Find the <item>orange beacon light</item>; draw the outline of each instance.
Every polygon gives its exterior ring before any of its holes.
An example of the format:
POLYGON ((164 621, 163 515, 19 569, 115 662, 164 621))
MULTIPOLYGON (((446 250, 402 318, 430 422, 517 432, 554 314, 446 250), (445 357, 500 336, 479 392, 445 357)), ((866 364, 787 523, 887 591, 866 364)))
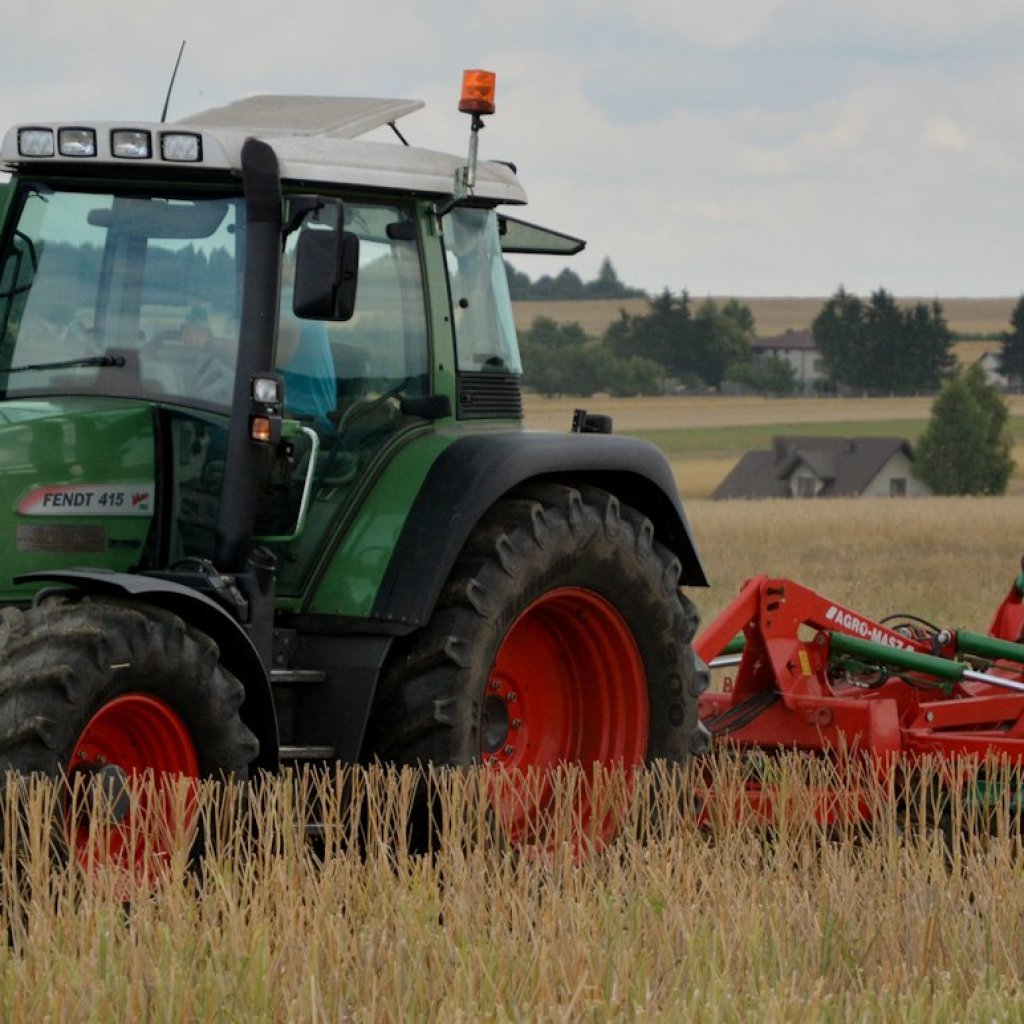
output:
POLYGON ((462 88, 458 111, 478 116, 493 114, 495 110, 495 95, 496 73, 484 70, 475 69, 463 71, 462 88))

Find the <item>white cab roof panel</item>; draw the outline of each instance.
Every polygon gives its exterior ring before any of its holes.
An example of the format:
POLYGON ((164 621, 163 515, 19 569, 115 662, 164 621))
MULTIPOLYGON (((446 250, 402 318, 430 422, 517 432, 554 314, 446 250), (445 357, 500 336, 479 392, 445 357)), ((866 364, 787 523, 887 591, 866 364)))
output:
POLYGON ((255 132, 272 132, 293 135, 320 135, 343 139, 351 139, 393 122, 425 106, 422 101, 375 98, 268 95, 255 95, 221 107, 208 109, 180 120, 178 124, 204 128, 232 128, 255 132))
MULTIPOLYGON (((400 141, 369 141, 358 138, 422 108, 422 101, 400 99, 259 95, 200 112, 173 123, 64 121, 23 125, 9 129, 0 148, 0 163, 6 169, 24 171, 33 164, 62 165, 62 170, 104 164, 133 174, 148 166, 166 176, 168 172, 197 179, 204 170, 241 172, 240 153, 246 139, 256 137, 270 144, 279 158, 281 179, 307 183, 404 191, 443 196, 452 194, 457 171, 466 164, 466 157, 402 145, 400 141), (52 131, 58 139, 61 128, 96 130, 95 156, 59 155, 29 156, 19 153, 19 136, 24 130, 52 131), (152 155, 127 159, 113 155, 111 133, 128 129, 150 133, 152 155), (165 136, 193 132, 201 137, 201 161, 177 162, 163 158, 165 136)), ((474 194, 483 199, 504 203, 524 204, 527 197, 515 173, 505 164, 483 161, 478 166, 474 194)))

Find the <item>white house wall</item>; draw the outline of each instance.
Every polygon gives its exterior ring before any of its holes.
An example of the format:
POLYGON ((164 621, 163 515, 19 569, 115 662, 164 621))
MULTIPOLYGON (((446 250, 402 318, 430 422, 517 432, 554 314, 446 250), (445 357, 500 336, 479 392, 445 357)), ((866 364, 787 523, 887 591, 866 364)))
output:
POLYGON ((890 497, 892 493, 892 480, 897 479, 906 480, 906 497, 926 496, 932 493, 929 487, 913 475, 912 462, 903 452, 897 452, 888 461, 879 473, 875 476, 864 490, 861 496, 871 496, 890 497))

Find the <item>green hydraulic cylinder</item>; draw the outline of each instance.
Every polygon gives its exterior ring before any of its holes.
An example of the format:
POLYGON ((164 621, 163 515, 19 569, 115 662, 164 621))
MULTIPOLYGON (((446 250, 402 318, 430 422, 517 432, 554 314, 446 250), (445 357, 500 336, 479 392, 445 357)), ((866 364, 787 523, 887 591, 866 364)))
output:
POLYGON ((959 631, 956 636, 958 652, 994 661, 999 660, 1010 661, 1024 665, 1024 645, 992 637, 986 634, 979 634, 967 631, 959 631))
POLYGON ((746 640, 745 636, 742 632, 734 636, 720 653, 723 656, 738 654, 742 653, 745 647, 746 640))
POLYGON ((1017 693, 1024 693, 1024 683, 972 669, 963 663, 935 656, 865 640, 842 633, 829 632, 830 650, 832 654, 845 654, 869 664, 877 664, 921 673, 935 677, 950 685, 964 681, 984 683, 1017 693))
POLYGON ((869 641, 843 633, 829 632, 828 636, 830 641, 830 649, 832 653, 846 654, 869 663, 878 664, 928 674, 952 683, 960 681, 966 668, 963 664, 940 657, 869 641))

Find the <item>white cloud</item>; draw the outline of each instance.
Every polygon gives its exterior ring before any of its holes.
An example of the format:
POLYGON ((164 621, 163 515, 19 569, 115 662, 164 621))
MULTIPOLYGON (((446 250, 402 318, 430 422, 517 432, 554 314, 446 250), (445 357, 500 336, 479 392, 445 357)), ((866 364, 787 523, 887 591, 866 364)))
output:
MULTIPOLYGON (((748 45, 761 37, 781 12, 800 5, 799 0, 720 0, 714 3, 699 2, 681 3, 676 0, 633 0, 627 7, 612 0, 604 0, 596 5, 615 17, 630 21, 651 32, 666 33, 701 46, 717 49, 729 49, 748 45)), ((584 16, 595 9, 594 0, 580 0, 575 9, 584 16)))
POLYGON ((960 151, 967 150, 969 143, 968 135, 962 125, 952 118, 947 116, 938 116, 929 119, 925 124, 922 133, 922 141, 928 146, 941 149, 950 149, 960 151))
POLYGON ((171 106, 172 118, 256 91, 412 96, 429 104, 402 126, 414 143, 464 153, 469 125, 455 110, 461 69, 482 65, 498 72, 498 112, 480 139, 483 157, 515 159, 534 206, 527 215, 591 240, 575 267, 589 277, 608 254, 625 282, 651 288, 688 286, 695 293, 821 293, 841 282, 863 291, 882 284, 898 292, 1016 294, 1024 276, 1014 244, 1024 226, 1024 114, 1017 99, 1024 93, 1024 9, 1017 0, 865 0, 720 0, 715 4, 581 0, 561 6, 522 0, 513 11, 495 1, 339 5, 320 0, 295 0, 286 10, 265 0, 178 1, 171 12, 159 0, 106 0, 102 20, 56 0, 14 0, 0 42, 6 84, 0 95, 0 125, 37 118, 156 118, 180 39, 189 39, 171 106))

